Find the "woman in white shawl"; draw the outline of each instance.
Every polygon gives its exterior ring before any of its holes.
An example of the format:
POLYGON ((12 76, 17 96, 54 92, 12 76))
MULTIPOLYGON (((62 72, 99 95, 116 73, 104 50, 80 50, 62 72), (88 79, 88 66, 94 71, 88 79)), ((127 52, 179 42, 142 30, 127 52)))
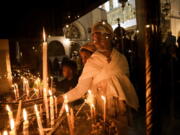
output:
MULTIPOLYGON (((87 61, 85 65, 76 87, 65 94, 69 102, 75 101, 80 98, 91 88, 93 95, 95 95, 95 101, 96 109, 100 112, 102 112, 103 104, 103 100, 102 102, 101 96, 105 96, 107 100, 107 118, 115 118, 118 124, 119 131, 118 131, 120 135, 127 135, 128 129, 127 131, 128 126, 127 117, 127 107, 133 108, 137 110, 138 108, 138 99, 135 90, 128 77, 129 75, 129 69, 127 61, 124 55, 120 54, 117 50, 112 48, 111 42, 113 37, 113 31, 110 25, 105 22, 100 22, 95 24, 92 30, 92 38, 97 51, 91 55, 91 56, 87 61)), ((61 104, 63 101, 63 97, 61 95, 58 99, 61 104)))

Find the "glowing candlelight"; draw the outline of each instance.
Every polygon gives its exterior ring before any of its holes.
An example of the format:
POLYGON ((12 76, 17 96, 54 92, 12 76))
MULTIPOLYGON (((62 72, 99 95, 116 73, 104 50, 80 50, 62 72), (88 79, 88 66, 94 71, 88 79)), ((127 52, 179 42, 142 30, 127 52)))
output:
POLYGON ((48 102, 47 93, 47 89, 45 87, 43 90, 43 91, 44 104, 45 104, 46 118, 48 122, 49 120, 49 111, 48 102))
POLYGON ((68 101, 67 95, 64 95, 64 103, 66 103, 67 105, 68 101))
POLYGON ((9 120, 13 119, 13 114, 10 107, 8 106, 10 105, 6 105, 6 109, 8 112, 9 120))
POLYGON ((10 130, 10 135, 16 135, 15 124, 14 119, 10 119, 10 126, 11 132, 10 130))
POLYGON ((54 103, 52 94, 51 90, 49 90, 49 94, 50 98, 49 97, 50 103, 50 112, 51 126, 55 125, 54 124, 54 103))
POLYGON ((94 103, 94 95, 93 95, 91 90, 88 90, 88 93, 86 101, 89 105, 90 107, 92 103, 93 105, 94 103))
POLYGON ((27 117, 27 113, 25 109, 23 109, 23 116, 24 120, 23 125, 23 135, 29 135, 29 122, 27 117))
POLYGON ((103 101, 103 117, 105 123, 106 120, 106 97, 105 96, 101 96, 101 97, 103 101))
POLYGON ((42 123, 41 118, 39 114, 39 112, 37 106, 38 105, 34 105, 34 107, 37 119, 38 126, 39 130, 39 134, 41 135, 45 135, 44 134, 42 123))
POLYGON ((5 129, 5 131, 3 131, 3 135, 8 135, 8 133, 5 129))
POLYGON ((35 82, 35 87, 37 90, 37 95, 39 98, 41 94, 40 91, 40 87, 41 81, 39 77, 35 80, 34 84, 35 82))
POLYGON ((65 109, 68 116, 69 114, 69 109, 68 104, 65 104, 65 109))

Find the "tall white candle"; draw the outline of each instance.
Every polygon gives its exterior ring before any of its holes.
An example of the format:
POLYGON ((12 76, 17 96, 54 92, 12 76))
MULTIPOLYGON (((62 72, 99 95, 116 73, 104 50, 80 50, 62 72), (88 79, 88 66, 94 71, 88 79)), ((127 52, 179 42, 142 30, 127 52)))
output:
POLYGON ((51 90, 49 90, 49 94, 50 98, 49 96, 50 106, 50 115, 51 123, 51 127, 53 127, 54 123, 54 102, 51 90))
POLYGON ((23 120, 24 118, 23 127, 23 135, 29 135, 29 123, 26 110, 24 108, 23 111, 23 120))
POLYGON ((103 117, 105 123, 106 120, 106 97, 105 96, 101 96, 101 97, 103 101, 103 117))
POLYGON ((16 93, 17 100, 19 97, 19 89, 17 84, 15 82, 14 86, 16 93))
POLYGON ((42 123, 41 118, 39 114, 39 112, 37 106, 38 105, 34 105, 34 107, 36 115, 38 126, 39 130, 39 134, 41 135, 45 135, 44 134, 42 123))
POLYGON ((68 104, 65 104, 65 108, 67 116, 68 123, 70 134, 70 135, 74 135, 72 124, 71 120, 71 116, 70 116, 68 104))
POLYGON ((17 95, 16 90, 14 85, 12 85, 14 93, 15 99, 16 101, 17 99, 17 95))
POLYGON ((48 75, 48 71, 47 56, 47 46, 46 37, 45 30, 43 27, 43 41, 44 39, 43 46, 43 51, 42 49, 43 53, 43 87, 47 89, 48 87, 48 81, 47 83, 48 75))
POLYGON ((57 117, 58 112, 57 103, 57 98, 58 97, 54 96, 54 100, 55 108, 55 116, 57 117))

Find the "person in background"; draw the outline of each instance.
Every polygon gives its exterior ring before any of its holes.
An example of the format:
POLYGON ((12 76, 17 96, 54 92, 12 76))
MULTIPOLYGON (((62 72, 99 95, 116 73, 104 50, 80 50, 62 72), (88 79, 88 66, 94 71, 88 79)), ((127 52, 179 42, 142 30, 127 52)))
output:
POLYGON ((93 43, 91 42, 87 42, 89 43, 84 44, 80 49, 79 53, 81 58, 81 60, 83 64, 84 66, 90 56, 96 51, 96 49, 93 43))
POLYGON ((75 62, 71 60, 67 60, 63 62, 62 65, 62 74, 64 78, 62 81, 58 82, 57 81, 56 87, 58 91, 63 92, 63 93, 68 91, 76 86, 78 80, 77 71, 77 66, 75 62))

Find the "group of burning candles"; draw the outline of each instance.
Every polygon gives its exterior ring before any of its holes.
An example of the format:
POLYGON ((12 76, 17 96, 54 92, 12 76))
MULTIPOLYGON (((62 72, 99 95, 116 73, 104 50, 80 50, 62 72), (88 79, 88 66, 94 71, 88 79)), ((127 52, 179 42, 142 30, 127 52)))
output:
MULTIPOLYGON (((73 109, 68 106, 68 100, 66 95, 64 95, 64 102, 61 109, 59 113, 59 116, 58 114, 57 97, 53 95, 51 90, 47 91, 44 87, 43 94, 44 104, 46 115, 47 124, 48 123, 50 119, 50 123, 52 129, 55 124, 55 118, 58 118, 56 117, 61 116, 65 109, 67 115, 67 119, 70 135, 74 135, 74 114, 73 109)), ((84 103, 85 105, 85 103, 89 104, 90 107, 91 117, 92 120, 95 119, 96 111, 95 113, 94 96, 91 90, 88 90, 88 96, 84 103)), ((8 113, 10 126, 11 131, 9 133, 11 135, 16 135, 16 121, 14 121, 13 114, 9 105, 6 105, 6 109, 8 113)), ((45 134, 42 122, 42 116, 40 115, 41 111, 39 113, 38 107, 39 106, 35 104, 34 107, 34 111, 36 116, 38 127, 39 133, 40 135, 44 135, 45 134)), ((23 134, 25 135, 29 135, 29 122, 27 112, 25 108, 23 110, 23 134)), ((106 120, 106 98, 105 96, 101 96, 101 98, 103 102, 103 117, 104 123, 106 120)), ((3 135, 8 135, 8 133, 9 132, 5 131, 4 130, 3 135)), ((77 115, 81 109, 81 107, 80 107, 76 114, 77 117, 77 115)))
MULTIPOLYGON (((44 40, 42 48, 43 53, 42 57, 43 63, 43 92, 41 87, 40 86, 41 82, 40 78, 37 78, 34 82, 35 86, 34 91, 37 98, 43 96, 43 101, 46 114, 46 119, 48 124, 50 119, 50 123, 52 129, 55 124, 55 118, 61 117, 65 109, 67 115, 67 119, 70 132, 70 135, 74 135, 74 116, 73 109, 68 107, 68 100, 66 95, 64 95, 64 102, 60 111, 58 115, 57 97, 53 95, 52 89, 53 87, 53 79, 51 76, 50 81, 51 79, 50 86, 50 90, 48 90, 48 82, 47 57, 47 45, 45 31, 43 28, 43 38, 44 40)), ((95 113, 94 96, 91 90, 89 90, 88 93, 88 97, 85 101, 84 103, 79 109, 76 114, 77 115, 82 108, 82 106, 86 103, 90 105, 91 117, 95 119, 96 111, 95 113)), ((35 103, 34 108, 34 109, 36 116, 39 132, 40 135, 44 135, 45 134, 44 129, 42 123, 42 116, 40 116, 40 113, 42 113, 42 106, 40 106, 40 111, 39 113, 38 107, 35 103)), ((11 131, 9 133, 11 135, 16 135, 16 125, 17 121, 14 121, 13 114, 13 113, 8 105, 7 104, 6 108, 8 112, 10 127, 11 131)), ((24 117, 23 126, 23 134, 25 135, 29 135, 29 122, 27 112, 25 108, 23 110, 23 119, 24 117)), ((23 88, 22 88, 26 96, 26 100, 30 100, 33 96, 32 97, 30 93, 31 93, 28 80, 24 77, 22 77, 23 83, 23 88)), ((13 85, 14 91, 15 99, 17 102, 20 98, 20 95, 18 86, 19 85, 15 84, 13 85)), ((104 96, 100 96, 103 101, 103 117, 104 123, 106 120, 106 97, 104 96)), ((3 131, 3 135, 8 135, 7 131, 3 131)), ((20 110, 18 106, 18 112, 20 110)))

